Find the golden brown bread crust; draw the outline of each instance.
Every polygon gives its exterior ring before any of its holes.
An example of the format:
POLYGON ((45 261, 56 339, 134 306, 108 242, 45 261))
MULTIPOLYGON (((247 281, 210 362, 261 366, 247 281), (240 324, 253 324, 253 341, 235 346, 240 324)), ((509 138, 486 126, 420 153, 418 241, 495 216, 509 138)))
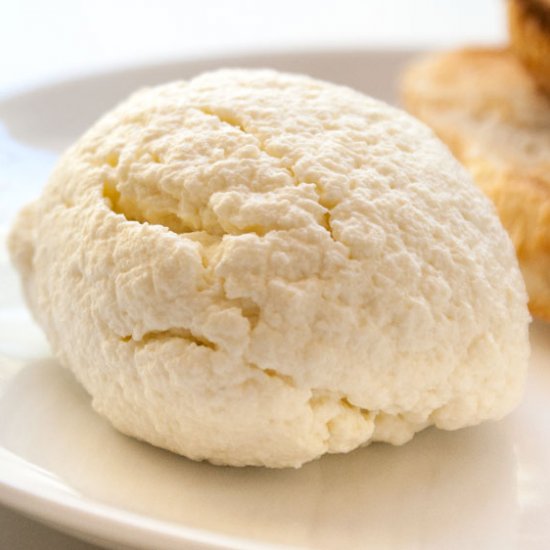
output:
POLYGON ((550 93, 550 0, 508 0, 508 21, 511 43, 514 51, 536 79, 545 92, 550 93))
POLYGON ((432 127, 473 175, 476 182, 494 202, 502 222, 514 242, 530 298, 530 307, 532 314, 550 322, 550 98, 539 91, 533 80, 511 52, 504 49, 468 49, 460 51, 433 55, 412 65, 404 75, 402 93, 405 105, 412 113, 432 127))

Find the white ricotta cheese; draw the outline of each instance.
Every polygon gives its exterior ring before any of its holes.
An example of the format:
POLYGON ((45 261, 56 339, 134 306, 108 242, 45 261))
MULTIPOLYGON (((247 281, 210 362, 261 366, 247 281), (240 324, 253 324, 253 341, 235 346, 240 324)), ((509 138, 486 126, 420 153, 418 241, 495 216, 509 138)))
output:
POLYGON ((350 89, 304 77, 265 70, 224 70, 138 92, 104 117, 63 155, 41 198, 21 211, 8 243, 31 308, 63 364, 69 367, 93 398, 93 406, 120 431, 197 460, 234 465, 298 466, 327 452, 346 452, 375 440, 401 444, 429 425, 453 429, 505 416, 519 401, 529 353, 527 298, 511 243, 489 202, 427 127, 400 111, 350 89))

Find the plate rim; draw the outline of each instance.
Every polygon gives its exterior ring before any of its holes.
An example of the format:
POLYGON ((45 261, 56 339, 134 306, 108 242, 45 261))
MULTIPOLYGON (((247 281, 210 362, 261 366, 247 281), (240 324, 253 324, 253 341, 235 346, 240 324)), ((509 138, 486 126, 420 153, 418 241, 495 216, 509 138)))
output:
POLYGON ((188 57, 176 56, 147 61, 143 63, 137 62, 124 63, 117 66, 71 73, 60 77, 37 82, 31 82, 18 87, 10 87, 0 91, 0 106, 15 101, 25 99, 37 93, 52 92, 61 87, 76 84, 82 84, 93 80, 118 76, 129 76, 143 72, 155 70, 168 70, 172 67, 181 67, 218 62, 226 66, 236 66, 237 61, 245 59, 249 62, 260 62, 275 57, 281 59, 292 59, 298 57, 323 58, 330 57, 370 56, 405 57, 411 57, 430 53, 434 48, 418 46, 407 47, 402 44, 374 46, 355 46, 347 44, 337 45, 333 47, 319 46, 312 45, 293 48, 282 47, 269 49, 261 49, 252 52, 248 49, 235 49, 226 53, 207 52, 201 55, 192 55, 188 57))
MULTIPOLYGON (((41 486, 11 480, 0 468, 0 504, 48 525, 77 537, 82 533, 120 544, 130 544, 134 547, 148 549, 153 542, 155 548, 181 548, 182 543, 195 545, 187 547, 208 550, 284 550, 304 548, 297 546, 268 543, 252 538, 244 538, 188 526, 174 522, 153 518, 143 514, 122 509, 82 495, 81 497, 60 491, 50 493, 41 486)), ((45 469, 34 465, 3 446, 0 449, 5 457, 11 458, 19 469, 23 463, 26 469, 41 470, 47 473, 45 469)), ((0 466, 4 460, 0 454, 0 466)))

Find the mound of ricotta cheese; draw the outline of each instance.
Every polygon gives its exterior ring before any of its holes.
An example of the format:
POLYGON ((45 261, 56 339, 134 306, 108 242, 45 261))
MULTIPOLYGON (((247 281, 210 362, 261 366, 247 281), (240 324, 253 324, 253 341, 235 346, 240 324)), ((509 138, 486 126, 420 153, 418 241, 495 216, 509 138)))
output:
POLYGON ((401 444, 429 425, 450 430, 505 416, 520 400, 529 351, 527 297, 512 246, 492 207, 451 154, 426 126, 399 110, 350 89, 306 77, 267 70, 220 70, 189 80, 141 90, 103 117, 62 156, 41 197, 20 212, 9 238, 11 256, 21 276, 27 301, 61 363, 69 367, 91 396, 93 407, 120 431, 191 458, 219 464, 297 467, 325 453, 346 452, 375 440, 401 444))

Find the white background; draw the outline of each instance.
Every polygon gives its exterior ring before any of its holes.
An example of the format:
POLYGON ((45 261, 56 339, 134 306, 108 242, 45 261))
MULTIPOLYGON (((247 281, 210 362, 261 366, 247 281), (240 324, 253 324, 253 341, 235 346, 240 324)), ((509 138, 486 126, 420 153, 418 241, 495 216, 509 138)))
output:
POLYGON ((0 93, 45 81, 103 69, 163 60, 241 51, 322 47, 370 46, 401 47, 447 47, 465 43, 499 42, 505 39, 504 0, 278 0, 274 1, 256 0, 43 0, 1 0, 0 7, 0 93))
MULTIPOLYGON (((503 42, 506 38, 504 0, 283 0, 272 1, 236 0, 231 1, 215 0, 190 1, 186 0, 99 0, 93 1, 55 0, 43 1, 21 0, 0 0, 0 97, 48 82, 103 70, 162 61, 239 52, 323 48, 369 47, 398 48, 447 48, 463 44, 503 42)), ((17 514, 0 507, 0 550, 85 550, 93 547, 43 527, 17 514)))

